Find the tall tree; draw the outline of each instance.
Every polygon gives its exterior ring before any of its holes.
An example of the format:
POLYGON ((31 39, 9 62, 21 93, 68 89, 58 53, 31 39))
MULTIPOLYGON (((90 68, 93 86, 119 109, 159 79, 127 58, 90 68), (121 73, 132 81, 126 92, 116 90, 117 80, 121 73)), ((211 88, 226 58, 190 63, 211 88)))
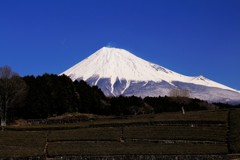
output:
POLYGON ((2 127, 6 126, 7 116, 7 112, 8 108, 12 106, 13 104, 22 99, 27 87, 26 86, 25 82, 19 77, 17 73, 13 72, 11 68, 8 66, 2 66, 4 67, 0 67, 0 109, 1 115, 0 113, 1 119, 1 125, 2 127))

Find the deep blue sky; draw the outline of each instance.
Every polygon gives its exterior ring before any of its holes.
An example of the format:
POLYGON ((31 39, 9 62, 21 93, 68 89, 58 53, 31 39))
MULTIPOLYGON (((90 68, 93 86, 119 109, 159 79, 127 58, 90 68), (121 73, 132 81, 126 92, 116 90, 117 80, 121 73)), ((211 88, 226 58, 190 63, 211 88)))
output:
POLYGON ((191 76, 203 75, 208 78, 224 84, 236 89, 240 90, 240 0, 2 0, 0 3, 0 66, 7 65, 11 66, 13 70, 23 76, 28 75, 41 75, 44 73, 50 73, 59 74, 73 65, 87 57, 94 52, 104 46, 110 45, 114 47, 123 48, 144 59, 161 65, 179 73, 191 76))

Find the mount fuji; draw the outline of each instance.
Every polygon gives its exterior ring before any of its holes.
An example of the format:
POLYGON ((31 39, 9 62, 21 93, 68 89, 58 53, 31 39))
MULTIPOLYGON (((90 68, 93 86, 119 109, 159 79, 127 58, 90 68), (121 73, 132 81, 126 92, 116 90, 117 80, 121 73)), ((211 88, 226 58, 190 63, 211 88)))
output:
POLYGON ((139 58, 126 50, 117 48, 103 47, 82 61, 60 74, 60 75, 64 74, 68 76, 73 80, 84 80, 90 85, 96 85, 103 91, 106 96, 117 96, 121 95, 128 96, 134 95, 143 97, 150 96, 163 96, 168 95, 171 90, 175 88, 189 90, 191 98, 197 98, 213 102, 240 103, 240 92, 234 89, 208 79, 202 76, 193 77, 180 74, 158 65, 139 58))

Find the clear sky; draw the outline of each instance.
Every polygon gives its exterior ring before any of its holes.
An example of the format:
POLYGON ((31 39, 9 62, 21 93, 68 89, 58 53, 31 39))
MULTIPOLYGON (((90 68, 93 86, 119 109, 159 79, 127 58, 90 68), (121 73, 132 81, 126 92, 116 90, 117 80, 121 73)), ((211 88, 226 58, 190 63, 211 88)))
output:
POLYGON ((7 65, 11 66, 13 70, 23 76, 28 75, 41 75, 44 73, 50 73, 59 74, 104 46, 110 46, 119 48, 123 48, 144 59, 185 75, 192 76, 202 75, 208 78, 236 89, 240 90, 240 0, 0 0, 0 66, 7 65))

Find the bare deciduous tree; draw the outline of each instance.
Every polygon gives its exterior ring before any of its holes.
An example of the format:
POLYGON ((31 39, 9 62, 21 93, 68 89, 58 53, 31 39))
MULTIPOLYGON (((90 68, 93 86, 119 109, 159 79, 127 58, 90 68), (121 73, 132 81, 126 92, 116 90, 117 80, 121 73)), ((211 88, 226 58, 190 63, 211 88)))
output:
POLYGON ((172 97, 188 97, 189 98, 190 97, 190 93, 189 90, 183 89, 176 88, 172 89, 169 93, 169 96, 172 97))
POLYGON ((0 107, 1 125, 2 127, 6 126, 7 116, 7 111, 9 107, 13 105, 16 101, 20 101, 26 92, 26 85, 24 81, 19 77, 17 73, 13 72, 11 68, 8 66, 2 66, 4 67, 0 67, 0 107))
POLYGON ((176 100, 182 105, 181 110, 183 115, 185 114, 184 103, 184 98, 190 98, 190 91, 185 89, 173 88, 175 89, 172 89, 169 93, 169 95, 170 97, 174 97, 178 98, 176 100))

